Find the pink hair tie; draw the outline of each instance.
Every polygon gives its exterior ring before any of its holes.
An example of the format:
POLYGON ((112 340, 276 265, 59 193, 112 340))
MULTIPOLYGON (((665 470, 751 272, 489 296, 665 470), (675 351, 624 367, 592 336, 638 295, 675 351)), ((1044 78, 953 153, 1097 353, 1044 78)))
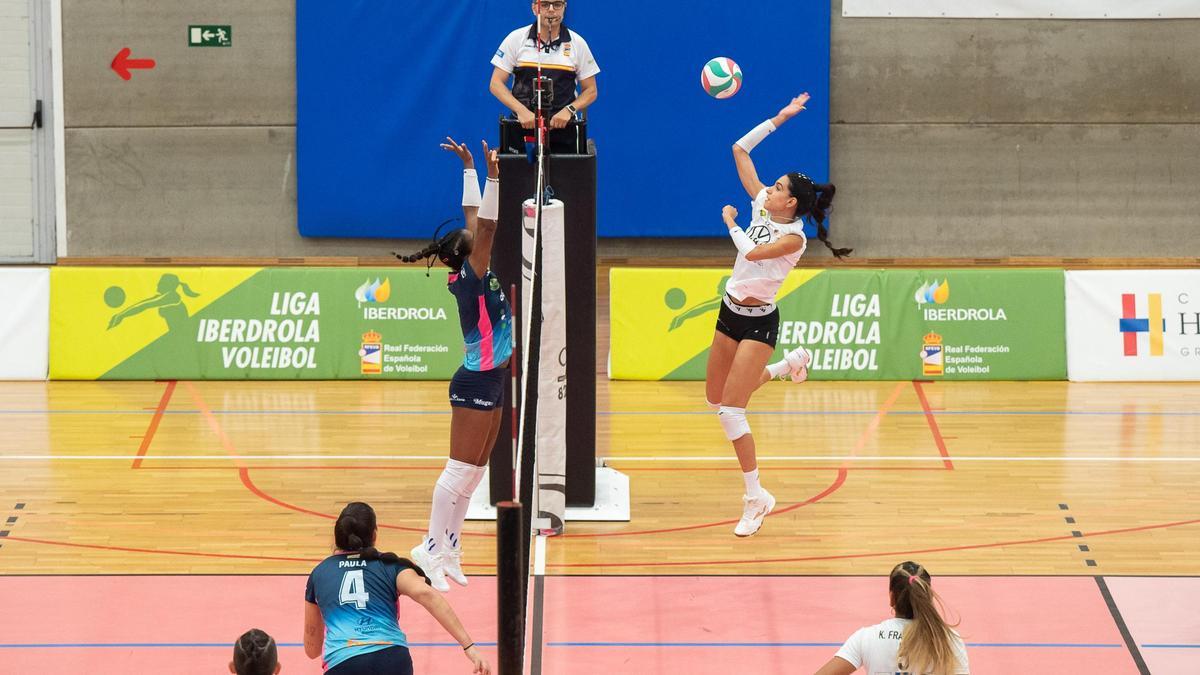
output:
POLYGON ((908 584, 911 586, 916 578, 916 575, 910 575, 908 578, 908 584))

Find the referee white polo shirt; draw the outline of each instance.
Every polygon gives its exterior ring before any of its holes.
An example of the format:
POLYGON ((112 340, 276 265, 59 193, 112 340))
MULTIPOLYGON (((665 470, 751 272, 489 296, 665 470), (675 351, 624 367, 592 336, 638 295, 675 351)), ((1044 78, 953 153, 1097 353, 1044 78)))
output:
MULTIPOLYGON (((563 24, 560 28, 559 38, 543 46, 540 56, 543 73, 551 78, 554 86, 554 102, 552 109, 556 111, 564 107, 575 98, 577 81, 590 78, 601 72, 584 38, 563 24)), ((514 75, 513 95, 527 105, 532 99, 532 82, 535 77, 539 56, 534 23, 511 32, 502 42, 491 62, 494 66, 514 75)))

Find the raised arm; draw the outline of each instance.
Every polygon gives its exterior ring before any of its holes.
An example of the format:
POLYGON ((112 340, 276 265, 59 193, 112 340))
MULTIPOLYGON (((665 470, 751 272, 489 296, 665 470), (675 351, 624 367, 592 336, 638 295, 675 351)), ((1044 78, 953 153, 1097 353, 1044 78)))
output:
POLYGON ((795 98, 774 117, 761 123, 735 143, 732 149, 740 181, 752 200, 766 187, 758 177, 756 169, 749 153, 767 136, 792 117, 804 110, 805 103, 809 100, 809 95, 805 92, 795 98))
POLYGON ((463 209, 466 228, 474 234, 477 228, 477 215, 481 201, 478 182, 473 157, 466 145, 458 143, 448 136, 445 143, 440 144, 441 148, 457 155, 463 163, 463 209))
POLYGON ((487 179, 481 206, 478 210, 477 224, 469 262, 476 275, 481 278, 489 267, 498 218, 499 180, 499 168, 497 150, 489 148, 485 140, 482 145, 487 168, 487 179))
POLYGON ((412 569, 404 569, 397 575, 396 582, 398 592, 419 604, 463 647, 466 657, 472 662, 474 675, 490 675, 490 666, 479 654, 470 636, 453 610, 441 594, 425 583, 424 579, 412 569))

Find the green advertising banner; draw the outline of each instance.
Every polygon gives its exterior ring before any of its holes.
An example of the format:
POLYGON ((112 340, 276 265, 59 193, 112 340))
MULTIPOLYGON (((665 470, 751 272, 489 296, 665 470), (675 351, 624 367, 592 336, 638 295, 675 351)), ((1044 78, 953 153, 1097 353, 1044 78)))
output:
POLYGON ((442 275, 428 276, 420 270, 297 268, 59 268, 52 269, 51 332, 51 377, 59 379, 448 379, 462 362, 463 344, 456 307, 442 275))
POLYGON ((934 378, 952 380, 1066 380, 1065 273, 1060 269, 1034 269, 1028 270, 938 270, 889 273, 886 283, 888 295, 909 296, 907 305, 899 317, 899 349, 915 366, 911 378, 934 378))
MULTIPOLYGON (((781 321, 776 359, 786 350, 803 345, 814 354, 809 377, 820 380, 901 380, 925 378, 960 380, 1065 379, 1066 374, 1064 276, 1063 270, 795 270, 777 295, 781 321)), ((726 273, 722 270, 694 270, 613 269, 611 278, 612 326, 611 373, 615 379, 702 380, 726 273), (662 307, 646 298, 663 297, 662 307)))

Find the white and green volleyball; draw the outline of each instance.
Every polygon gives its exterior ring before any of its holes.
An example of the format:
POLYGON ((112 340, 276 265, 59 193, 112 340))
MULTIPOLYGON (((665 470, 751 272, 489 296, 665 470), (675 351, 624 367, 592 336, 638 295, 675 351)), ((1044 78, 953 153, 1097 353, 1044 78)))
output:
POLYGON ((704 90, 711 96, 718 99, 730 98, 738 92, 742 84, 742 73, 736 62, 726 57, 716 57, 707 62, 703 69, 701 80, 704 90))

